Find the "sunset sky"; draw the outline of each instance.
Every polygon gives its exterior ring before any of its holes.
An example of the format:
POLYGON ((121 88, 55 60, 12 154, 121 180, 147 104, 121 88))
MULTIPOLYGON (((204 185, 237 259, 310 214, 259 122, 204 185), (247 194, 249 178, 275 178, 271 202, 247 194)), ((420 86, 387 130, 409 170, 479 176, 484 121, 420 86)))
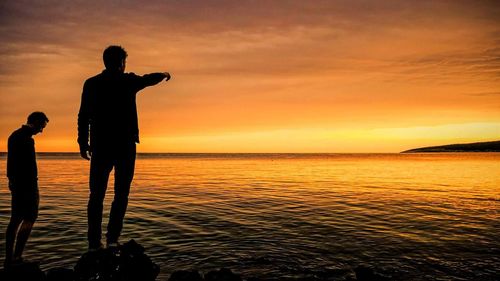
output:
POLYGON ((138 152, 395 152, 416 147, 453 143, 500 140, 500 1, 248 1, 244 0, 210 1, 171 0, 167 1, 31 1, 17 0, 0 2, 0 151, 7 151, 6 141, 10 133, 24 123, 29 113, 36 110, 45 111, 50 121, 44 133, 35 137, 37 151, 78 151, 76 123, 83 81, 103 70, 102 51, 109 45, 122 45, 128 52, 127 71, 139 74, 161 71, 171 72, 173 80, 141 91, 137 97, 141 138, 138 152))

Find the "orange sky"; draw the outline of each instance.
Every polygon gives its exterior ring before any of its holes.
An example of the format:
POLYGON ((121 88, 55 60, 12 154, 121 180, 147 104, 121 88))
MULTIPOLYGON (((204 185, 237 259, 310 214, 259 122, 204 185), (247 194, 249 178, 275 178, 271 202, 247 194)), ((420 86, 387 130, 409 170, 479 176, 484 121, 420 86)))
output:
POLYGON ((395 152, 416 147, 461 142, 500 140, 500 3, 496 1, 186 1, 5 1, 0 6, 0 151, 6 151, 6 141, 10 133, 24 123, 27 115, 34 110, 46 111, 50 121, 44 133, 36 137, 37 151, 77 151, 76 122, 83 81, 103 70, 101 55, 106 45, 115 44, 124 46, 129 54, 126 70, 140 74, 167 70, 174 76, 171 81, 142 91, 138 97, 141 138, 139 152, 395 152))

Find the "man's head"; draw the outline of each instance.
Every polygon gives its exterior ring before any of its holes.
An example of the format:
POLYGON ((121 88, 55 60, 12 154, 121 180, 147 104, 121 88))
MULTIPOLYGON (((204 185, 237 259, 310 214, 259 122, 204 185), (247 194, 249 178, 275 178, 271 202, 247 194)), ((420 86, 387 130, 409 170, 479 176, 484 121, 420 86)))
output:
POLYGON ((46 115, 42 112, 32 112, 28 117, 27 121, 27 125, 31 127, 33 130, 35 136, 38 133, 43 132, 43 130, 46 126, 49 120, 48 119, 46 115))
POLYGON ((122 72, 122 74, 125 70, 125 65, 127 54, 127 53, 124 48, 120 47, 122 46, 117 46, 113 45, 106 48, 103 53, 103 59, 106 69, 115 72, 122 72))

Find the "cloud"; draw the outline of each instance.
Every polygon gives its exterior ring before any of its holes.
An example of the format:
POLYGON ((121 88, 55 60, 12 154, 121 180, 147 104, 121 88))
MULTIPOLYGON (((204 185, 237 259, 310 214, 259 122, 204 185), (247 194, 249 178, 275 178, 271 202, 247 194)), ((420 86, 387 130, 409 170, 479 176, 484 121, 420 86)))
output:
POLYGON ((494 96, 499 87, 500 59, 499 39, 500 29, 500 6, 494 1, 339 1, 263 1, 247 0, 193 1, 129 1, 125 0, 103 1, 40 1, 2 1, 0 5, 0 125, 0 137, 5 136, 5 129, 35 107, 45 107, 54 117, 63 119, 68 128, 57 128, 59 135, 74 134, 74 123, 83 81, 102 70, 101 53, 108 44, 122 44, 129 52, 127 67, 133 72, 171 71, 174 78, 167 86, 149 89, 140 99, 142 125, 145 133, 158 132, 166 133, 205 131, 219 132, 235 130, 287 128, 296 124, 313 127, 328 124, 339 126, 352 126, 357 123, 385 123, 450 122, 457 118, 464 122, 498 118, 498 103, 477 96, 494 96), (170 122, 168 127, 160 126, 166 119, 170 122))
POLYGON ((500 91, 498 92, 485 92, 469 93, 464 94, 466 95, 480 97, 495 97, 500 95, 500 91))

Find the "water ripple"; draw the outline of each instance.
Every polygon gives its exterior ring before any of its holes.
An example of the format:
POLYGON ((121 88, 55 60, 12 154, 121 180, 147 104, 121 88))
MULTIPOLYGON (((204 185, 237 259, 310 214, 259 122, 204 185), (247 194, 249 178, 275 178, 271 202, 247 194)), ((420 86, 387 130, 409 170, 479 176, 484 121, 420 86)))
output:
MULTIPOLYGON (((493 280, 500 272, 496 265, 500 264, 499 228, 500 191, 497 185, 500 181, 499 154, 483 156, 443 155, 314 155, 310 156, 282 155, 238 155, 225 158, 219 155, 203 155, 199 157, 139 157, 123 233, 123 240, 134 238, 144 245, 154 261, 161 265, 161 281, 174 270, 185 268, 204 270, 229 267, 244 275, 268 278, 284 277, 335 276, 341 280, 351 267, 361 263, 373 265, 397 280, 493 280)), ((88 163, 74 159, 53 157, 39 160, 41 205, 40 214, 26 252, 28 258, 42 259, 42 267, 72 266, 86 247, 86 208, 88 192, 88 163)), ((0 228, 5 229, 9 212, 10 197, 6 181, 0 182, 0 228)), ((104 223, 108 218, 113 192, 112 179, 105 202, 104 223)), ((5 163, 0 163, 0 169, 5 169, 5 163)))

